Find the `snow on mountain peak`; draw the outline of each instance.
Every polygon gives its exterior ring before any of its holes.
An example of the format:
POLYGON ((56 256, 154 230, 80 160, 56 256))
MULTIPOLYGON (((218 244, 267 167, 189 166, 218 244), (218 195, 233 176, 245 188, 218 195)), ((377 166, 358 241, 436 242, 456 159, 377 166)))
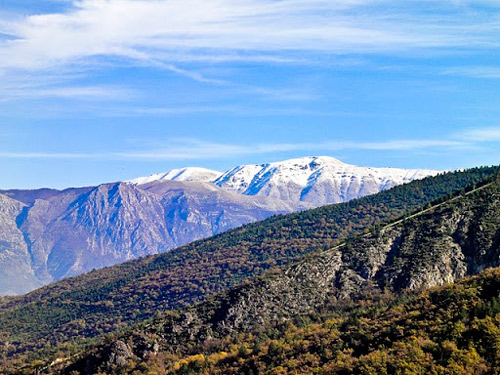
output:
POLYGON ((385 189, 417 179, 437 174, 439 171, 421 170, 411 170, 392 168, 382 168, 362 167, 346 164, 339 160, 328 156, 299 158, 259 165, 244 165, 236 167, 220 176, 214 183, 223 188, 247 195, 262 195, 287 200, 308 202, 318 205, 343 202, 366 195, 373 194, 385 189))
POLYGON ((155 181, 193 181, 210 182, 218 178, 222 173, 217 171, 204 168, 194 167, 185 167, 187 168, 173 169, 167 172, 156 174, 151 175, 146 177, 141 177, 130 180, 125 182, 137 185, 141 185, 149 183, 155 181))
POLYGON ((307 157, 295 158, 277 162, 271 163, 269 164, 284 166, 309 166, 310 168, 314 168, 318 166, 331 165, 347 165, 338 159, 328 156, 309 156, 307 157))
POLYGON ((317 206, 334 203, 344 202, 352 199, 371 194, 414 180, 438 174, 439 171, 415 169, 361 167, 344 163, 337 159, 327 156, 310 156, 263 164, 239 165, 224 173, 202 168, 184 168, 128 181, 129 183, 141 185, 154 181, 172 180, 177 181, 194 181, 211 182, 223 189, 246 195, 257 196, 265 196, 293 202, 307 202, 317 206))

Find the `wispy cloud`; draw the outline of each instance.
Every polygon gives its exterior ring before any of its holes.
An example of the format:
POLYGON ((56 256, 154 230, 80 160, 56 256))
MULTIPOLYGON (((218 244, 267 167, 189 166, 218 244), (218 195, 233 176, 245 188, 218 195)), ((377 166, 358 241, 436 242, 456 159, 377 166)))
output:
POLYGON ((500 141, 500 127, 488 127, 484 128, 469 129, 456 136, 458 138, 474 142, 496 142, 500 141))
POLYGON ((1 96, 0 101, 7 101, 19 98, 66 98, 89 99, 103 99, 122 100, 131 98, 135 95, 135 91, 127 88, 108 86, 66 86, 56 87, 30 86, 18 86, 14 87, 10 86, 4 87, 0 84, 0 92, 1 96))
MULTIPOLYGON (((286 57, 286 51, 317 51, 325 53, 380 52, 408 50, 413 48, 482 47, 499 46, 499 32, 498 17, 478 18, 465 25, 459 18, 447 17, 440 13, 417 12, 422 3, 407 2, 408 6, 395 6, 389 1, 344 0, 332 1, 316 0, 300 1, 242 0, 237 2, 228 0, 177 0, 167 1, 149 0, 83 0, 73 2, 73 9, 60 13, 33 15, 20 20, 0 19, 0 31, 11 37, 0 41, 0 68, 42 69, 102 56, 120 56, 143 63, 148 60, 152 65, 160 61, 171 64, 180 51, 194 60, 199 56, 203 59, 244 59, 245 55, 252 60, 271 51, 277 61, 286 57)), ((190 74, 172 64, 171 69, 181 74, 190 74)), ((194 79, 208 79, 194 75, 194 79)))
POLYGON ((456 67, 447 69, 442 72, 446 75, 451 75, 469 77, 475 78, 490 79, 500 79, 500 66, 468 66, 466 67, 456 67))
POLYGON ((247 155, 270 154, 281 152, 308 152, 312 153, 325 152, 332 152, 346 150, 408 151, 410 150, 451 149, 472 147, 470 143, 456 140, 434 140, 430 139, 412 140, 393 140, 382 142, 330 141, 315 143, 264 143, 244 145, 210 142, 194 139, 176 139, 164 143, 170 146, 164 147, 153 147, 143 150, 120 152, 92 153, 70 153, 0 152, 0 158, 10 159, 91 159, 131 160, 142 161, 217 159, 247 155))
MULTIPOLYGON (((471 19, 465 9, 480 3, 467 1, 423 2, 410 0, 406 2, 357 0, 291 0, 285 1, 263 0, 168 0, 77 0, 65 2, 65 6, 52 13, 25 16, 0 13, 0 77, 22 77, 29 73, 35 82, 43 82, 45 75, 74 73, 91 74, 92 69, 109 69, 127 67, 162 69, 200 83, 230 89, 237 94, 281 101, 309 101, 318 99, 319 94, 301 87, 260 87, 257 83, 247 82, 240 78, 211 76, 200 65, 248 62, 267 64, 316 64, 320 61, 330 63, 333 55, 350 63, 358 63, 371 54, 397 54, 464 49, 490 49, 500 46, 500 15, 477 12, 471 19)), ((133 94, 124 88, 63 83, 22 90, 1 90, 3 98, 40 97, 127 99, 133 94)), ((472 75, 495 78, 500 75, 495 68, 474 69, 450 68, 446 74, 472 75)), ((481 1, 483 5, 495 2, 481 1)))
POLYGON ((35 152, 0 152, 0 158, 5 159, 102 159, 107 157, 106 154, 96 153, 67 153, 35 152))

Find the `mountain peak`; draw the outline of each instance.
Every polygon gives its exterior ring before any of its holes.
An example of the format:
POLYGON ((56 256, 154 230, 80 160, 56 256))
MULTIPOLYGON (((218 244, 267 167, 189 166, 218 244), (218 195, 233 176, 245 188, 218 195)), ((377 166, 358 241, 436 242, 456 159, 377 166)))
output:
POLYGON ((313 164, 318 165, 346 165, 345 163, 338 159, 328 156, 308 156, 306 157, 302 157, 289 159, 282 161, 270 163, 272 165, 309 165, 313 164))
POLYGON ((214 180, 218 178, 222 173, 218 171, 208 169, 199 167, 184 167, 186 168, 175 169, 169 170, 171 171, 151 175, 146 177, 141 177, 126 181, 128 183, 137 185, 141 185, 149 183, 155 181, 190 181, 209 182, 214 180))
POLYGON ((298 202, 307 202, 315 206, 343 202, 366 195, 373 194, 400 184, 440 173, 438 171, 415 169, 382 168, 362 167, 345 163, 340 160, 330 156, 307 156, 262 164, 239 165, 224 173, 202 168, 184 168, 127 181, 132 184, 142 185, 155 181, 187 181, 210 182, 224 189, 245 195, 256 196, 264 196, 287 201, 298 202))
POLYGON ((223 188, 247 195, 262 195, 285 200, 309 202, 317 206, 343 202, 366 195, 373 194, 400 184, 406 183, 415 179, 419 179, 439 173, 438 171, 424 170, 415 170, 392 168, 379 168, 363 167, 347 164, 335 158, 327 156, 310 156, 258 165, 240 165, 221 175, 214 183, 223 188))

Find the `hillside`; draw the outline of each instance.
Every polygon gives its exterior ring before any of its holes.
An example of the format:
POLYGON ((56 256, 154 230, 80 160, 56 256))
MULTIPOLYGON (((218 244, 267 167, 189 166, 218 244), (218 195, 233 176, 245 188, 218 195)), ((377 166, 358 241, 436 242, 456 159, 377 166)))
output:
MULTIPOLYGON (((141 354, 136 352, 145 342, 156 347, 157 354, 151 357, 151 363, 161 362, 152 358, 159 356, 168 369, 175 370, 177 364, 184 364, 187 371, 191 365, 209 368, 216 363, 189 363, 210 355, 221 360, 222 373, 246 373, 249 365, 231 358, 232 364, 226 367, 222 352, 229 353, 228 357, 247 357, 252 351, 237 349, 237 353, 231 353, 236 346, 251 348, 255 346, 255 337, 274 327, 287 327, 289 321, 300 321, 301 317, 314 316, 316 321, 321 314, 334 314, 353 301, 364 304, 369 300, 380 300, 403 291, 409 292, 453 282, 484 269, 500 266, 500 180, 435 206, 404 220, 381 228, 378 233, 365 235, 329 250, 315 254, 290 267, 279 270, 180 311, 171 312, 144 327, 136 329, 134 334, 123 337, 121 342, 129 346, 129 358, 141 361, 141 354), (246 342, 250 337, 254 342, 246 342)), ((469 290, 463 295, 461 286, 456 287, 456 297, 449 292, 441 293, 456 304, 448 307, 440 300, 440 308, 458 309, 450 316, 445 312, 438 312, 447 320, 435 322, 435 329, 450 335, 455 328, 449 328, 450 324, 467 324, 470 331, 476 319, 469 318, 467 322, 453 322, 452 317, 477 314, 477 303, 483 303, 478 318, 486 311, 490 312, 491 324, 495 324, 495 314, 500 312, 498 302, 500 295, 500 272, 496 270, 477 278, 486 289, 474 286, 488 301, 461 301, 462 297, 479 299, 477 293, 469 290), (491 279, 485 283, 482 278, 491 279)), ((429 336, 436 333, 431 329, 410 339, 407 350, 421 350, 420 344, 433 347, 436 355, 442 346, 449 345, 441 335, 429 336)), ((296 372, 296 352, 289 357, 275 358, 269 353, 251 362, 264 372, 270 364, 285 366, 296 372)), ((481 357, 471 358, 486 368, 493 368, 500 357, 491 352, 495 345, 476 341, 481 347, 481 357)), ((116 340, 111 346, 98 352, 97 356, 87 356, 75 368, 86 362, 86 367, 102 365, 110 371, 109 362, 98 361, 117 348, 116 340)), ((417 300, 404 307, 424 315, 429 312, 428 301, 417 300), (416 310, 415 306, 425 306, 416 310)), ((427 358, 424 365, 420 363, 408 365, 432 369, 443 361, 427 358)), ((370 324, 358 321, 349 331, 369 328, 370 324)), ((406 333, 418 330, 421 326, 411 327, 411 321, 401 326, 406 333)), ((358 336, 349 334, 344 338, 346 350, 358 336)), ((466 351, 455 354, 473 355, 470 346, 465 345, 466 351)), ((388 350, 386 355, 394 355, 389 362, 397 362, 396 354, 388 350)), ((456 344, 464 345, 458 340, 448 348, 457 351, 456 344)), ((376 330, 372 330, 364 340, 380 333, 376 330)), ((367 353, 371 346, 355 349, 367 353)), ((392 344, 389 337, 376 338, 392 344)), ((342 373, 341 367, 336 362, 334 368, 342 373)), ((376 322, 378 330, 385 321, 376 322)), ((498 330, 490 332, 500 338, 498 330)), ((313 345, 309 355, 316 354, 313 345)), ((281 342, 283 351, 289 347, 281 342)), ((385 366, 396 366, 390 363, 381 363, 385 366)), ((312 345, 306 340, 301 345, 312 345)), ((390 326, 381 330, 393 330, 390 326)), ((356 346, 367 345, 363 341, 356 346)))
MULTIPOLYGON (((194 346, 185 343, 182 348, 162 347, 159 343, 169 333, 155 330, 148 326, 137 327, 134 333, 134 341, 117 341, 97 349, 91 354, 60 371, 65 374, 89 374, 98 372, 109 374, 235 374, 378 374, 433 374, 437 375, 498 374, 500 370, 500 269, 495 268, 459 282, 397 297, 383 295, 366 297, 356 304, 346 305, 341 309, 326 309, 307 316, 301 316, 280 325, 270 325, 249 334, 235 333, 222 339, 211 338, 194 346)), ((60 373, 55 366, 49 369, 47 373, 60 373)), ((159 319, 153 324, 161 324, 159 319)))
POLYGON ((0 332, 9 345, 3 347, 3 354, 11 359, 23 361, 23 354, 67 342, 64 350, 71 350, 77 343, 73 339, 97 336, 149 318, 159 311, 184 306, 226 289, 275 266, 285 265, 305 254, 330 248, 349 235, 360 234, 367 227, 377 227, 412 211, 419 210, 437 199, 442 200, 472 184, 486 183, 498 172, 498 168, 483 168, 448 174, 413 182, 375 195, 346 203, 270 219, 221 234, 210 239, 200 241, 157 256, 149 257, 62 281, 40 289, 23 297, 5 298, 0 301, 0 332))
MULTIPOLYGON (((20 246, 18 237, 5 235, 0 245, 0 253, 5 252, 8 256, 0 257, 0 275, 12 275, 8 277, 0 277, 0 295, 24 294, 34 289, 58 280, 147 255, 158 254, 199 239, 275 215, 304 210, 326 204, 343 202, 378 192, 394 186, 439 173, 431 170, 411 170, 392 168, 366 168, 347 164, 330 157, 307 157, 260 165, 238 166, 225 173, 201 168, 184 168, 124 182, 108 183, 91 187, 71 188, 60 191, 52 189, 24 190, 0 190, 0 194, 22 203, 23 207, 15 219, 16 231, 22 234, 22 251, 11 252, 12 247, 20 246)), ((9 205, 0 203, 0 215, 8 215, 9 205)), ((10 226, 3 227, 0 221, 0 232, 12 233, 10 226)))
POLYGON ((234 332, 248 332, 268 324, 278 324, 299 315, 308 314, 343 301, 359 299, 368 293, 382 294, 422 289, 454 282, 468 275, 473 275, 483 269, 500 266, 500 180, 473 191, 457 197, 407 218, 356 238, 349 238, 347 242, 333 248, 310 255, 299 262, 232 289, 194 307, 187 308, 170 326, 161 328, 167 333, 168 346, 187 345, 192 337, 203 340, 209 337, 221 339, 234 332))

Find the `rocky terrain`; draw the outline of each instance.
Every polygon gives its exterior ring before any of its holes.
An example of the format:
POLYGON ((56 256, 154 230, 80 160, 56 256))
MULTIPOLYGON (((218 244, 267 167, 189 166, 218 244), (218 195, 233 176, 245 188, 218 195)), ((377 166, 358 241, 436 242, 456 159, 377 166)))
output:
POLYGON ((211 184, 200 182, 164 181, 136 186, 124 183, 105 184, 94 188, 70 189, 60 192, 52 191, 48 194, 34 190, 32 197, 25 191, 9 191, 10 198, 0 193, 0 232, 2 237, 0 247, 0 295, 24 293, 42 285, 64 278, 150 254, 157 254, 200 238, 207 237, 237 226, 266 218, 272 215, 308 208, 307 204, 295 204, 263 197, 257 199, 226 191, 211 184))
MULTIPOLYGON (((387 295, 396 295, 402 291, 409 292, 452 283, 488 268, 500 266, 500 177, 497 180, 448 200, 356 237, 330 249, 315 253, 290 266, 277 269, 185 309, 164 313, 151 322, 86 356, 69 366, 66 371, 78 371, 82 374, 90 374, 99 369, 120 374, 120 368, 131 368, 128 360, 143 361, 156 357, 160 352, 183 353, 188 358, 200 351, 213 353, 218 344, 221 352, 227 338, 255 337, 271 327, 282 327, 288 320, 300 321, 301 316, 314 316, 326 311, 338 311, 352 301, 365 301, 387 295)), ((491 283, 498 283, 498 272, 486 275, 497 279, 486 282, 479 291, 489 298, 496 298, 498 291, 491 283)), ((210 363, 200 363, 202 367, 211 367, 210 363)), ((236 369, 227 373, 239 373, 236 369)), ((432 306, 429 301, 424 307, 432 306)), ((180 368, 174 366, 171 372, 180 368)), ((450 307, 443 304, 442 309, 450 307)))
POLYGON ((498 315, 500 311, 500 268, 490 268, 476 276, 463 279, 455 283, 416 292, 406 292, 404 296, 367 295, 356 303, 347 303, 341 307, 332 305, 305 315, 297 314, 282 324, 269 323, 259 329, 253 329, 250 333, 230 332, 222 340, 212 336, 202 336, 196 326, 197 317, 187 313, 183 316, 184 328, 175 323, 180 318, 173 313, 148 324, 138 326, 127 336, 123 336, 109 344, 96 347, 86 355, 65 366, 50 366, 45 369, 51 374, 89 375, 94 373, 119 374, 131 374, 159 372, 165 374, 197 374, 217 375, 258 374, 365 374, 498 374, 500 356, 496 344, 500 336, 498 328, 498 315), (180 331, 186 332, 188 323, 193 334, 177 345, 164 345, 171 335, 177 336, 180 331), (158 329, 163 326, 174 327, 175 331, 158 329))

